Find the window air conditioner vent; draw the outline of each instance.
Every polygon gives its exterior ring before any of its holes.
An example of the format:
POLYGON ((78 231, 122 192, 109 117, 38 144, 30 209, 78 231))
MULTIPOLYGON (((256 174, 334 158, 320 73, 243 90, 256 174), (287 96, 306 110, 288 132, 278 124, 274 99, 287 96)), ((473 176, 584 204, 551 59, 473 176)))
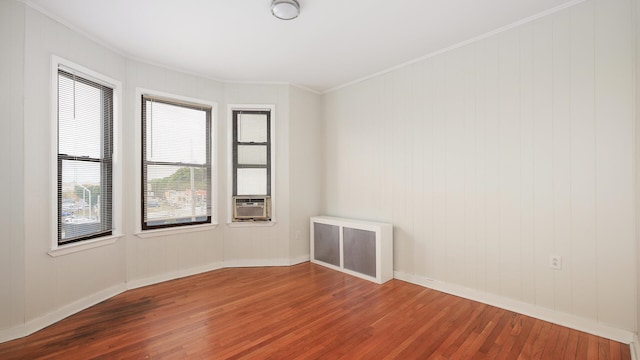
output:
POLYGON ((271 218, 271 211, 270 196, 233 196, 233 222, 242 221, 269 221, 271 218))

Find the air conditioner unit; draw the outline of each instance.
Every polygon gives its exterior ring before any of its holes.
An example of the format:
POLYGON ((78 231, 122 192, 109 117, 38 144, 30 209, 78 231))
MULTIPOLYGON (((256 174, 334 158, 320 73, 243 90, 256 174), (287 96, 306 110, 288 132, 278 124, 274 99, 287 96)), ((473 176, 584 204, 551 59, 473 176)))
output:
POLYGON ((271 218, 271 209, 270 196, 233 196, 233 221, 269 221, 271 218))

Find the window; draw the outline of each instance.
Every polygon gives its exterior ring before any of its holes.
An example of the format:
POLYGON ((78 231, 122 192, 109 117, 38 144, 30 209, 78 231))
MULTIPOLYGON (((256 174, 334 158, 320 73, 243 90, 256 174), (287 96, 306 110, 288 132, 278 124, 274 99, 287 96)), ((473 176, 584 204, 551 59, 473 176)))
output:
POLYGON ((212 223, 212 210, 211 110, 211 106, 146 95, 142 96, 142 230, 212 223))
POLYGON ((230 194, 232 206, 230 214, 229 224, 240 225, 239 223, 272 225, 275 223, 272 210, 273 157, 272 148, 272 120, 273 106, 257 107, 246 105, 229 105, 230 128, 230 194))
POLYGON ((114 92, 113 87, 105 85, 90 76, 59 65, 57 72, 57 237, 57 244, 62 245, 105 236, 112 235, 113 215, 112 209, 113 179, 113 150, 114 92))
POLYGON ((271 111, 239 110, 233 110, 233 196, 240 196, 271 195, 271 115, 271 111))

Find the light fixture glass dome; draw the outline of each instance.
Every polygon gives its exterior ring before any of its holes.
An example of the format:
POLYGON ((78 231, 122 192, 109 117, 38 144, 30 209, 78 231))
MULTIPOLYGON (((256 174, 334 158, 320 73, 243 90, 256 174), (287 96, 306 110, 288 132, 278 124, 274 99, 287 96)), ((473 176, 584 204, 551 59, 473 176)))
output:
POLYGON ((271 10, 274 16, 280 19, 285 20, 290 20, 296 18, 299 14, 300 10, 299 3, 295 0, 273 0, 271 6, 271 10))

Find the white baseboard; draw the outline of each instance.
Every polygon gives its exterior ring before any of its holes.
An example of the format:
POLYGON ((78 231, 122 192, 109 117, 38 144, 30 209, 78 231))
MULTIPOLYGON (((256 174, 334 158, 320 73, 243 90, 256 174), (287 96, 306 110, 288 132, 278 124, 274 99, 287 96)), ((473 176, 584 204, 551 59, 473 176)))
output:
POLYGON ((290 265, 295 265, 310 261, 310 256, 308 255, 304 256, 302 256, 297 258, 291 259, 290 260, 290 265))
POLYGON ((638 337, 638 335, 634 335, 634 339, 633 340, 630 344, 631 359, 634 360, 640 360, 640 340, 638 337))
POLYGON ((0 343, 27 336, 37 331, 53 324, 65 318, 119 294, 127 290, 124 284, 120 284, 78 300, 64 306, 54 311, 29 321, 18 326, 0 331, 0 343))
POLYGON ((262 267, 285 266, 290 266, 292 260, 287 258, 288 259, 243 259, 225 260, 222 266, 226 268, 247 267, 262 267))
MULTIPOLYGON (((487 293, 410 274, 395 271, 394 278, 429 288, 519 313, 553 323, 624 343, 630 344, 631 355, 633 360, 640 360, 640 341, 637 335, 629 331, 619 329, 602 324, 595 321, 578 317, 507 298, 487 293)), ((11 328, 0 330, 0 343, 12 340, 29 335, 67 317, 128 290, 228 267, 289 266, 309 261, 309 255, 293 259, 251 259, 227 261, 223 263, 215 263, 163 274, 147 278, 131 280, 124 284, 114 286, 76 301, 48 314, 11 328)))
POLYGON ((147 278, 131 280, 127 282, 127 290, 155 284, 162 282, 198 274, 223 268, 242 267, 253 267, 286 266, 294 265, 309 261, 309 256, 307 255, 293 259, 249 259, 228 261, 210 264, 203 266, 186 269, 159 275, 147 278))
POLYGON ((273 266, 290 266, 310 260, 308 256, 304 256, 294 259, 259 259, 227 261, 223 263, 219 262, 157 275, 150 277, 130 280, 125 283, 111 287, 64 306, 48 314, 18 325, 4 329, 0 329, 0 343, 24 337, 53 324, 67 317, 128 290, 134 289, 167 281, 211 271, 221 269, 225 267, 250 267, 273 266))
MULTIPOLYGON (((531 304, 484 292, 415 275, 396 271, 394 275, 395 278, 401 280, 457 296, 480 302, 556 324, 627 344, 632 344, 637 335, 632 332, 605 325, 593 320, 582 318, 531 304)), ((631 348, 633 355, 633 344, 631 348)))
POLYGON ((0 330, 0 343, 9 341, 23 337, 28 335, 25 329, 26 329, 25 324, 21 324, 8 328, 0 330))
POLYGON ((33 320, 27 322, 25 325, 26 334, 31 334, 76 313, 92 306, 108 299, 127 290, 124 284, 117 285, 68 304, 50 313, 33 320))
POLYGON ((223 268, 222 263, 218 262, 201 266, 170 272, 146 278, 139 279, 129 280, 126 285, 127 290, 129 290, 151 285, 167 281, 185 277, 219 269, 223 268))

